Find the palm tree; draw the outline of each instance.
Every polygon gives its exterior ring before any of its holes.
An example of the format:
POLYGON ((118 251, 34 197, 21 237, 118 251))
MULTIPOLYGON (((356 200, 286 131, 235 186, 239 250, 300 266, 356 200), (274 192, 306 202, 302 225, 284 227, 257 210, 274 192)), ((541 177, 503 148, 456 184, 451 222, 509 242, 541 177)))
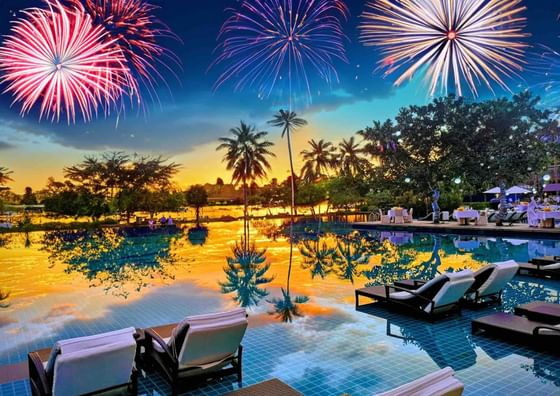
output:
POLYGON ((362 156, 364 152, 359 143, 356 142, 353 136, 348 139, 343 139, 339 146, 339 156, 338 160, 340 165, 340 173, 346 176, 354 176, 362 174, 369 164, 369 161, 362 156))
POLYGON ((247 307, 257 305, 260 300, 268 295, 268 291, 262 286, 271 282, 274 278, 266 276, 266 274, 270 268, 270 263, 266 263, 266 249, 262 250, 257 250, 254 244, 247 249, 245 248, 246 244, 243 240, 241 244, 237 244, 232 248, 233 256, 227 258, 227 265, 224 269, 227 280, 219 283, 222 293, 227 294, 236 292, 234 299, 241 307, 247 307))
MULTIPOLYGON (((235 185, 242 183, 244 194, 244 215, 247 219, 248 196, 247 191, 249 181, 254 181, 266 177, 267 173, 271 168, 268 158, 276 155, 268 149, 275 144, 264 139, 268 134, 268 132, 262 131, 256 131, 256 127, 247 124, 241 121, 240 126, 229 130, 234 137, 223 137, 218 140, 222 143, 215 150, 226 150, 223 160, 226 164, 226 170, 233 171, 232 180, 235 185)), ((246 244, 248 241, 246 226, 244 230, 246 244)))
POLYGON ((327 175, 328 170, 333 167, 336 161, 336 151, 331 142, 328 142, 322 139, 317 142, 313 139, 308 142, 311 147, 310 149, 301 151, 302 158, 305 161, 301 171, 301 178, 305 181, 309 183, 313 182, 327 175))
POLYGON ((13 180, 10 176, 13 172, 8 169, 9 168, 1 167, 0 165, 0 185, 3 185, 7 183, 8 182, 13 181, 13 180))
POLYGON ((389 120, 384 123, 377 121, 374 122, 373 127, 369 127, 356 133, 358 136, 362 137, 365 143, 364 148, 364 152, 376 159, 381 163, 382 157, 386 152, 397 151, 398 140, 394 139, 397 134, 394 126, 390 120, 389 120))
POLYGON ((291 140, 291 136, 294 131, 301 127, 307 125, 307 121, 302 118, 299 118, 294 111, 279 110, 278 114, 275 114, 273 119, 268 122, 270 125, 283 128, 281 137, 286 136, 287 140, 291 174, 291 211, 294 215, 295 207, 295 176, 291 140))

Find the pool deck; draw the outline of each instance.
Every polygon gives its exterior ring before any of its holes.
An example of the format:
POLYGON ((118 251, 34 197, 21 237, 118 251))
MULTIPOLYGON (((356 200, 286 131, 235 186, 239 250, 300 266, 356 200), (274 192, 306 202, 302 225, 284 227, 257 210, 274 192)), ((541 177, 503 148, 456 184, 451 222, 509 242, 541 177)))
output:
POLYGON ((543 228, 530 227, 526 224, 503 225, 499 227, 492 223, 485 226, 469 225, 460 225, 456 222, 448 222, 435 224, 430 221, 414 221, 414 223, 400 224, 382 224, 378 221, 374 222, 356 222, 352 224, 353 228, 360 230, 402 231, 415 232, 423 232, 446 233, 469 235, 481 235, 496 236, 537 238, 552 239, 560 239, 560 228, 547 229, 543 228))

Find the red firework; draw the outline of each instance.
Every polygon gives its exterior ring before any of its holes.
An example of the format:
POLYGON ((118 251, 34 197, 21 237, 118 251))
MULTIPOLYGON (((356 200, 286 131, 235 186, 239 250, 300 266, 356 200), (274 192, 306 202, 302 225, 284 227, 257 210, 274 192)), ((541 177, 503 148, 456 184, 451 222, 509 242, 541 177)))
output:
POLYGON ((165 81, 163 77, 158 71, 156 66, 159 64, 170 69, 164 61, 165 58, 170 58, 178 64, 178 60, 173 53, 159 44, 159 39, 167 37, 181 41, 164 23, 154 16, 153 12, 158 8, 144 0, 66 0, 71 4, 77 7, 84 7, 85 11, 91 16, 95 24, 103 26, 110 35, 106 36, 121 50, 136 81, 129 83, 135 88, 137 96, 140 83, 154 91, 154 80, 159 79, 165 81))
POLYGON ((65 113, 69 122, 75 122, 77 111, 81 113, 86 122, 101 108, 106 111, 115 104, 122 94, 129 94, 122 87, 128 87, 131 76, 122 52, 113 45, 115 39, 109 39, 107 31, 101 26, 94 26, 91 17, 83 12, 83 8, 67 7, 54 0, 46 0, 49 9, 32 8, 23 11, 24 17, 14 22, 11 32, 0 48, 0 72, 4 72, 0 82, 9 84, 4 92, 11 92, 14 97, 13 103, 22 103, 21 114, 27 114, 37 102, 41 102, 39 118, 44 116, 52 121, 59 121, 61 114, 65 113))

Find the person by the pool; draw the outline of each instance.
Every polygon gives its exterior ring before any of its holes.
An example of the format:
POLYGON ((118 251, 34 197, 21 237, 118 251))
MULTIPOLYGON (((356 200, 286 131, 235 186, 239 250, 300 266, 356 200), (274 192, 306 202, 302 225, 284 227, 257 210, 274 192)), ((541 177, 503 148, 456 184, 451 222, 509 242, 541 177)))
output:
POLYGON ((527 218, 529 227, 537 227, 538 225, 538 219, 536 214, 536 210, 538 206, 538 204, 534 197, 532 197, 527 207, 527 218))

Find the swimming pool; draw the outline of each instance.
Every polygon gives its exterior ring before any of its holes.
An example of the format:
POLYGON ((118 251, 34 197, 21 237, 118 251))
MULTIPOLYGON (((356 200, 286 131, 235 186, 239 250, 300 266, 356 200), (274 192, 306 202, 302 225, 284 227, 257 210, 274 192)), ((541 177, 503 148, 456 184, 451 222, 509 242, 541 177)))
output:
MULTIPOLYGON (((365 285, 386 283, 402 278, 435 276, 439 272, 468 268, 477 269, 486 263, 511 259, 526 261, 531 257, 560 254, 560 241, 395 232, 355 231, 345 224, 297 223, 293 228, 291 243, 289 225, 278 221, 251 222, 249 244, 242 241, 243 225, 239 222, 209 224, 208 229, 107 229, 95 231, 51 232, 0 235, 0 290, 9 295, 0 311, 0 366, 25 361, 28 351, 49 347, 58 339, 87 335, 129 326, 145 327, 177 322, 187 315, 228 309, 239 305, 246 306, 250 315, 250 328, 244 340, 244 384, 248 385, 276 376, 307 395, 371 394, 391 388, 445 366, 453 367, 467 387, 466 394, 558 394, 560 387, 560 363, 557 357, 484 337, 470 335, 470 318, 487 314, 497 308, 468 311, 461 317, 432 324, 372 307, 358 313, 354 307, 354 289, 365 285), (293 261, 288 259, 293 248, 293 261)), ((502 310, 511 310, 515 305, 534 300, 560 301, 560 282, 516 277, 505 291, 502 310)), ((167 388, 159 378, 151 376, 141 381, 141 394, 165 394, 167 388)), ((0 385, 1 395, 26 394, 29 389, 24 381, 0 385)), ((222 383, 198 390, 198 394, 219 394, 237 386, 232 383, 222 383)))

